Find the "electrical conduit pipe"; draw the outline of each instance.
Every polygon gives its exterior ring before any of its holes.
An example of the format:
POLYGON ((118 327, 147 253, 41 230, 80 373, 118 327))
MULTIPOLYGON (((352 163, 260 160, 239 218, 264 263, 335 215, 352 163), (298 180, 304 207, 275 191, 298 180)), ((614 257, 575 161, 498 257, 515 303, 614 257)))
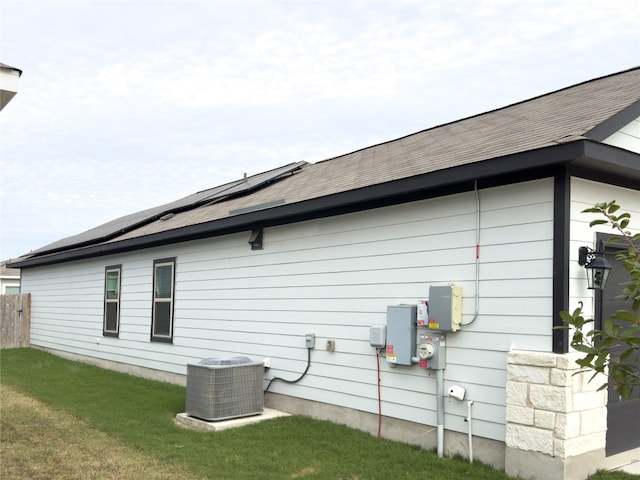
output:
MULTIPOLYGON (((444 370, 440 369, 436 371, 437 421, 437 452, 439 457, 442 458, 444 454, 444 370)), ((475 262, 475 312, 474 316, 469 322, 461 324, 461 326, 468 326, 475 322, 479 314, 479 259, 480 237, 480 201, 477 180, 474 180, 474 189, 476 204, 476 247, 475 251, 476 255, 475 262)), ((471 405, 473 405, 473 401, 468 401, 469 441, 469 451, 470 461, 473 462, 472 442, 471 421, 471 405)))

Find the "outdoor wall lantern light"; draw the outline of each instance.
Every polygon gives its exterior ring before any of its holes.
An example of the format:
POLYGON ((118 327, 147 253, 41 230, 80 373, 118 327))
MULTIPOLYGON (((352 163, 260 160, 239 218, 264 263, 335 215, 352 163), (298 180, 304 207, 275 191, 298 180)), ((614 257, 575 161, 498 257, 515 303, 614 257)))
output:
POLYGON ((579 265, 583 266, 587 272, 588 288, 593 289, 601 290, 605 288, 610 271, 612 267, 606 259, 604 255, 604 248, 603 243, 601 240, 597 242, 596 250, 584 246, 579 248, 579 257, 578 261, 579 265))

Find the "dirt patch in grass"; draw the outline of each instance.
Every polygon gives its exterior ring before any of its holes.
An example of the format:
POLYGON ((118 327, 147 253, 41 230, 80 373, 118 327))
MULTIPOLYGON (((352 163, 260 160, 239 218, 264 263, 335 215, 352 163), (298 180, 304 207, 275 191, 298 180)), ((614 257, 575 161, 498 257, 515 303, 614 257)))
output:
POLYGON ((102 432, 91 427, 72 416, 54 409, 25 395, 6 385, 2 385, 0 396, 1 413, 0 418, 0 455, 2 459, 0 466, 0 478, 19 480, 23 479, 36 480, 90 480, 94 479, 119 480, 196 480, 200 477, 188 473, 178 467, 133 450, 102 432))

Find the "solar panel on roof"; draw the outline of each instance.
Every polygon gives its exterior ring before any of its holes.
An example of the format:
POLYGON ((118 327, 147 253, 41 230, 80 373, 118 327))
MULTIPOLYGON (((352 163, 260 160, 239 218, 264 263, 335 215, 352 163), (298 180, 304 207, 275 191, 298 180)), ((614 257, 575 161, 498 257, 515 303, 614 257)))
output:
POLYGON ((302 168, 307 162, 302 161, 293 163, 271 170, 195 193, 169 203, 120 217, 79 234, 67 237, 31 252, 31 257, 60 250, 83 246, 109 239, 143 225, 149 223, 169 214, 192 209, 204 205, 224 200, 237 195, 261 188, 273 182, 302 168))

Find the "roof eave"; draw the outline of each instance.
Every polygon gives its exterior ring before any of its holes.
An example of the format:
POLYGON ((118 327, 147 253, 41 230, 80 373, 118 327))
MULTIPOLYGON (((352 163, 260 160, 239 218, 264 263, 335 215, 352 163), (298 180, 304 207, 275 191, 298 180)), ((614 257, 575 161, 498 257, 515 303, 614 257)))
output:
POLYGON ((552 167, 566 166, 570 168, 572 174, 584 176, 606 174, 639 189, 640 184, 639 154, 584 139, 432 172, 294 203, 188 226, 144 236, 83 247, 25 259, 8 266, 15 268, 27 268, 71 261, 178 243, 306 220, 365 210, 382 206, 397 204, 428 197, 427 193, 458 185, 467 190, 472 182, 495 177, 515 176, 530 171, 551 172, 552 167))

